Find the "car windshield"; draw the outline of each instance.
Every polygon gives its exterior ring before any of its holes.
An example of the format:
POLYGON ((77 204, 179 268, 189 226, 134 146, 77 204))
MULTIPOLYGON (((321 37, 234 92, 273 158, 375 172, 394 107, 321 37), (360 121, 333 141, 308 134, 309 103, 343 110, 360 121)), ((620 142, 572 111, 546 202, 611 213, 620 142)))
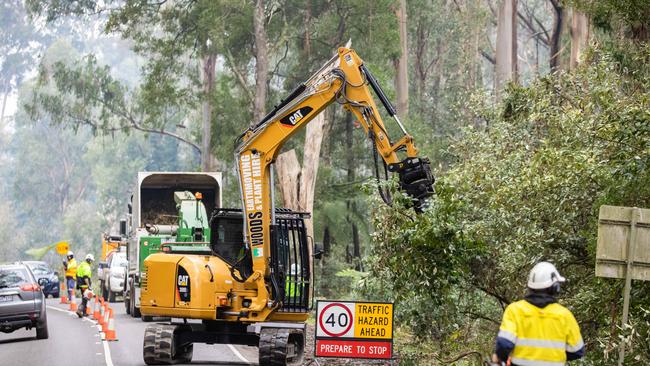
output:
POLYGON ((0 288, 8 288, 19 287, 24 284, 30 283, 28 275, 26 269, 18 268, 0 268, 0 288))
POLYGON ((35 265, 37 266, 30 266, 31 269, 35 276, 43 276, 49 274, 50 272, 49 268, 45 266, 39 265, 35 265))

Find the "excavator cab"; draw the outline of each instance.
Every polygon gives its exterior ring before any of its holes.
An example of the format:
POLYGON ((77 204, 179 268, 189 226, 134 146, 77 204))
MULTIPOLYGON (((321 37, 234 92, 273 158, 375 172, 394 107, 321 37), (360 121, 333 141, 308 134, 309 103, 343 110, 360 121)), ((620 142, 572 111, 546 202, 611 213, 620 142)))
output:
POLYGON ((270 270, 271 268, 272 297, 283 304, 278 311, 295 313, 309 312, 311 303, 310 282, 310 266, 307 236, 304 220, 309 214, 296 212, 284 209, 276 210, 275 223, 271 227, 271 234, 272 246, 270 270))
MULTIPOLYGON (((311 296, 309 283, 310 277, 310 270, 307 234, 304 219, 308 218, 309 214, 278 208, 275 212, 275 223, 271 227, 272 249, 270 259, 270 272, 268 277, 271 285, 271 292, 273 301, 282 305, 278 308, 278 312, 305 313, 311 309, 311 296)), ((231 266, 233 277, 239 277, 242 282, 253 273, 251 257, 242 239, 243 235, 243 218, 241 210, 219 208, 214 211, 210 220, 210 227, 213 234, 210 245, 214 254, 222 259, 231 266)))

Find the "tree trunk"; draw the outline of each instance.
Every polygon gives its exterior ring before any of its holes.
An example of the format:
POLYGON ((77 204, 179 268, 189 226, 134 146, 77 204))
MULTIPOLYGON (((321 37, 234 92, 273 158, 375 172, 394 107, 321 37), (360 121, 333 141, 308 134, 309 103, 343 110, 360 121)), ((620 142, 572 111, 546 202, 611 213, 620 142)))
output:
POLYGON ((508 81, 517 82, 517 25, 516 21, 517 11, 517 0, 502 0, 498 12, 497 27, 496 50, 496 61, 495 88, 497 99, 499 99, 503 88, 508 81))
POLYGON ((326 258, 330 256, 331 252, 331 236, 330 232, 329 225, 325 225, 323 233, 323 250, 324 258, 326 258))
POLYGON ((353 250, 355 270, 359 271, 363 271, 363 267, 361 257, 361 250, 359 234, 358 226, 354 222, 352 225, 353 246, 353 250))
POLYGON ((211 119, 212 115, 212 105, 211 100, 214 87, 215 68, 216 58, 216 54, 208 54, 203 59, 203 86, 204 98, 202 104, 202 132, 201 157, 201 171, 211 171, 213 167, 211 141, 212 132, 211 131, 212 123, 211 119))
POLYGON ((311 13, 311 2, 307 1, 305 4, 305 15, 303 21, 304 32, 304 36, 303 51, 306 57, 306 60, 309 60, 311 56, 311 39, 310 35, 311 13))
POLYGON ((395 85, 396 83, 397 109, 397 115, 403 120, 408 114, 408 66, 407 21, 406 0, 400 0, 399 8, 396 11, 399 29, 400 49, 401 53, 400 57, 395 62, 396 72, 395 85))
POLYGON ((571 70, 575 69, 578 65, 584 49, 587 47, 590 35, 588 20, 585 14, 574 9, 572 14, 571 35, 571 53, 570 66, 571 70))
POLYGON ((267 35, 264 22, 266 21, 264 0, 257 0, 255 8, 254 25, 255 52, 256 64, 256 87, 254 99, 254 110, 253 123, 257 123, 262 120, 265 114, 265 108, 267 96, 267 88, 269 61, 268 58, 268 48, 267 35))
POLYGON ((564 10, 559 0, 550 0, 553 7, 554 12, 554 16, 553 31, 551 35, 550 46, 550 68, 551 72, 558 71, 560 64, 560 56, 561 36, 563 25, 564 10))
MULTIPOLYGON (((353 116, 351 113, 347 113, 345 118, 346 132, 345 141, 347 150, 346 157, 347 183, 350 184, 355 181, 356 177, 355 155, 353 149, 354 145, 353 136, 353 116)), ((353 199, 348 199, 346 203, 347 213, 347 223, 351 226, 353 250, 353 260, 356 270, 361 271, 361 252, 358 228, 354 221, 354 217, 356 210, 356 205, 353 199)))
MULTIPOLYGON (((304 147, 303 163, 301 167, 294 149, 290 150, 278 155, 275 165, 276 170, 279 181, 279 188, 282 199, 283 205, 287 208, 299 211, 312 212, 313 208, 314 195, 316 180, 319 164, 320 147, 321 147, 325 122, 324 113, 321 113, 308 123, 307 128, 304 147)), ((307 234, 313 237, 313 224, 310 220, 306 220, 307 234)))
POLYGON ((9 93, 10 88, 6 88, 4 93, 3 96, 2 106, 0 116, 0 133, 2 130, 2 128, 4 120, 6 108, 7 101, 9 93))

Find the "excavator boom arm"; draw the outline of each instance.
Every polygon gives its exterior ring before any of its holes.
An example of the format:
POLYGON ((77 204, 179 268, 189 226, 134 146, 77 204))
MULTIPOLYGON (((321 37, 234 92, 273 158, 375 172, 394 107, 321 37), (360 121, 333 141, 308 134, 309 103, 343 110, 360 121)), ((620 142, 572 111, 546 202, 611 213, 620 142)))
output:
POLYGON ((338 53, 308 80, 296 88, 285 101, 275 108, 259 123, 245 132, 241 137, 235 153, 237 161, 244 215, 244 233, 246 245, 252 256, 253 270, 259 276, 268 277, 271 245, 270 227, 274 224, 273 191, 273 164, 284 143, 332 103, 337 102, 354 114, 390 171, 400 175, 400 187, 414 198, 416 210, 420 209, 424 201, 433 194, 433 181, 428 160, 420 158, 412 139, 396 116, 394 108, 354 50, 347 48, 339 48, 338 53), (390 115, 395 118, 404 135, 392 144, 369 88, 372 88, 390 115), (404 150, 406 158, 400 159, 397 152, 404 150))

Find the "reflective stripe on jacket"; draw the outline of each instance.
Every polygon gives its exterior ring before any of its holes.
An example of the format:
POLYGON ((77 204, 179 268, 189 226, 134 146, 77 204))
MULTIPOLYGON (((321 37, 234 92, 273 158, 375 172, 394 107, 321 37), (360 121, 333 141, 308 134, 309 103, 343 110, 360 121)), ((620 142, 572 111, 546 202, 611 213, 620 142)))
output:
POLYGON ((521 366, 563 366, 567 360, 567 355, 578 354, 582 356, 584 349, 584 345, 577 322, 570 311, 556 302, 541 308, 522 300, 511 304, 506 308, 497 338, 497 342, 514 344, 510 357, 513 364, 521 366))
POLYGON ((77 266, 78 266, 75 258, 72 258, 67 264, 66 270, 65 272, 65 276, 75 278, 77 273, 77 266))

